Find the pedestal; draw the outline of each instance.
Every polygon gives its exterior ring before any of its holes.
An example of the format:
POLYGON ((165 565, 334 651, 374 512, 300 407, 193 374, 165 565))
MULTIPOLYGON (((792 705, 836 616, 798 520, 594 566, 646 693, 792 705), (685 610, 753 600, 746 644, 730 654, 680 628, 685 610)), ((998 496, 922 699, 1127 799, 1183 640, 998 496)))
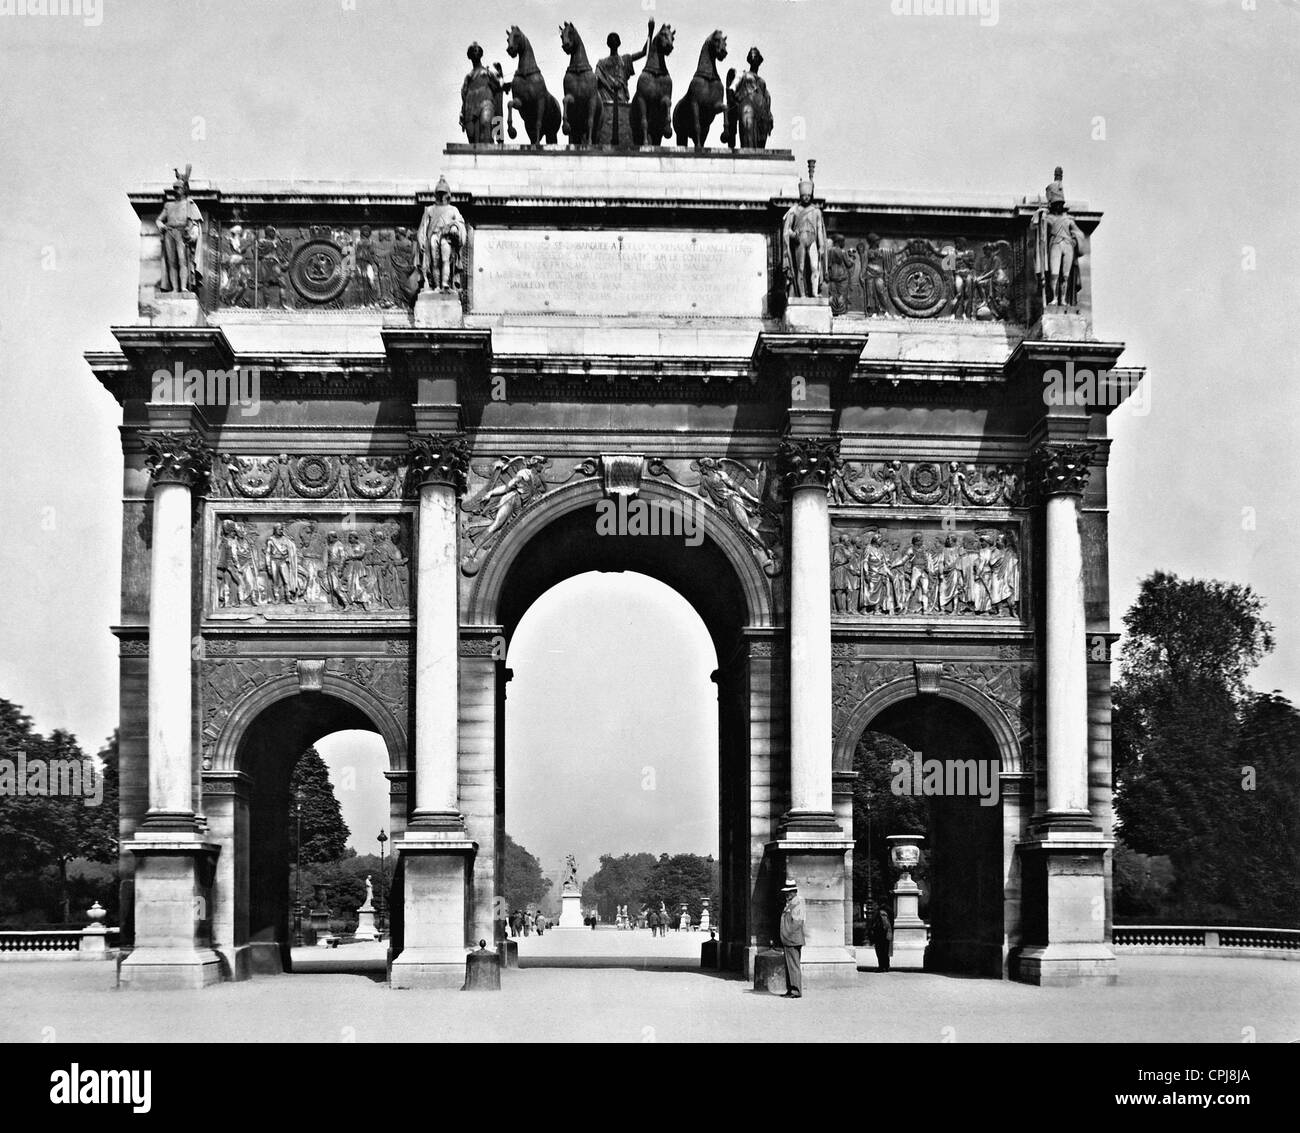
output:
POLYGON ((189 292, 160 292, 155 295, 154 304, 155 312, 151 318, 152 325, 172 327, 197 327, 206 325, 206 319, 196 294, 189 292))
POLYGON ((390 986, 394 988, 430 988, 461 989, 465 980, 466 934, 469 866, 478 844, 460 835, 409 831, 397 844, 402 873, 403 948, 390 967, 390 986))
POLYGON ((702 910, 700 923, 699 927, 702 932, 709 932, 713 927, 711 920, 709 899, 705 898, 702 902, 702 910))
POLYGON ((126 846, 136 857, 134 877, 134 910, 135 946, 119 967, 118 982, 123 988, 168 989, 197 989, 219 982, 223 977, 221 959, 211 946, 212 887, 219 846, 201 840, 197 834, 170 833, 155 835, 139 831, 126 846))
POLYGON ((1105 919, 1104 854, 1114 843, 1097 835, 1076 832, 1048 832, 1021 844, 1025 943, 1014 960, 1013 975, 1021 981, 1042 986, 1073 986, 1084 983, 1115 984, 1119 974, 1115 955, 1105 941, 1105 919))
POLYGON ((357 910, 358 916, 358 923, 353 936, 356 941, 377 941, 379 937, 375 924, 375 913, 372 904, 368 902, 357 910))
POLYGON ((575 928, 580 929, 584 928, 581 906, 581 894, 574 892, 567 892, 561 894, 561 913, 558 928, 564 929, 575 928))
MULTIPOLYGON (((844 901, 845 891, 845 855, 854 845, 840 833, 821 836, 810 833, 797 838, 786 837, 767 845, 768 852, 779 865, 774 872, 797 885, 806 912, 805 941, 801 955, 803 975, 806 984, 832 986, 857 983, 856 955, 845 941, 844 901)), ((773 906, 773 932, 775 936, 779 924, 781 901, 776 899, 773 906)))
POLYGON ((832 332, 833 318, 829 298, 810 298, 788 297, 784 321, 784 328, 787 332, 794 333, 828 334, 832 332))
POLYGON ((894 904, 893 938, 890 965, 891 969, 904 970, 923 970, 928 938, 928 927, 918 914, 920 889, 910 878, 907 882, 900 881, 893 890, 894 904))
POLYGON ((427 288, 418 292, 413 315, 413 323, 415 327, 452 328, 463 326, 464 321, 462 300, 458 292, 435 291, 427 288))

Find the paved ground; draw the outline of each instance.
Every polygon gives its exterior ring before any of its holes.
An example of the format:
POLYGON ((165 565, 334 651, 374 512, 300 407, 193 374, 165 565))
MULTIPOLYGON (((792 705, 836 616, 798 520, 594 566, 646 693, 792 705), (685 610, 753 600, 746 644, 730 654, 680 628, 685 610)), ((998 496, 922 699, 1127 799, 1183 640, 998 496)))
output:
POLYGON ((302 958, 315 964, 376 966, 374 971, 302 973, 222 985, 199 992, 118 992, 113 964, 66 962, 0 963, 0 1041, 175 1041, 179 1042, 376 1041, 786 1041, 1239 1042, 1251 1032, 1260 1043, 1300 1040, 1300 964, 1274 960, 1124 956, 1118 987, 1046 990, 1013 983, 914 973, 862 973, 855 988, 816 991, 795 1002, 753 992, 743 980, 695 969, 699 934, 652 941, 648 933, 572 932, 520 940, 524 964, 570 964, 506 971, 501 995, 388 990, 369 944, 302 958))

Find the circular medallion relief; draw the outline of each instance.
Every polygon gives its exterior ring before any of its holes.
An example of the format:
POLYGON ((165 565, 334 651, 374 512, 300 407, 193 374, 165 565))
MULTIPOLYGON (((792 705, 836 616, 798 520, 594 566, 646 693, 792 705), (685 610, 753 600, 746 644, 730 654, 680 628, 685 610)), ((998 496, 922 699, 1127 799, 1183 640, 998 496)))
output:
POLYGON ((945 274, 936 262, 920 256, 910 256, 903 259, 894 267, 889 283, 891 296, 901 312, 912 317, 934 317, 943 313, 951 298, 950 286, 945 274))
POLYGON ((337 245, 326 239, 315 239, 304 244, 295 251, 290 263, 290 278, 295 290, 304 298, 311 302, 322 303, 335 299, 343 292, 347 281, 343 266, 343 252, 337 245))

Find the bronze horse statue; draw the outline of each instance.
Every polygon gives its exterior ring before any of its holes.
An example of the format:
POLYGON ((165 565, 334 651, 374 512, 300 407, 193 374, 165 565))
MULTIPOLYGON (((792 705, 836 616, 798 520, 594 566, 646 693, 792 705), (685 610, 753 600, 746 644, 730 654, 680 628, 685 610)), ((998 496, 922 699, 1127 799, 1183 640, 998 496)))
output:
POLYGON ((673 51, 675 31, 666 23, 651 40, 645 65, 639 77, 630 112, 630 121, 633 144, 639 147, 647 144, 657 146, 671 133, 671 112, 672 80, 667 68, 667 56, 673 51))
POLYGON ((723 134, 727 132, 727 106, 726 91, 717 69, 717 61, 725 58, 727 54, 726 36, 720 30, 716 30, 703 42, 696 71, 685 95, 674 108, 672 122, 678 146, 684 146, 691 140, 697 149, 704 148, 707 132, 714 118, 721 112, 723 119, 723 134))
POLYGON ((508 134, 512 139, 518 135, 513 123, 513 112, 518 109, 531 144, 537 146, 544 142, 556 144, 562 118, 560 104, 549 92, 536 61, 530 42, 517 26, 511 25, 507 35, 507 53, 518 60, 515 74, 508 87, 511 97, 507 104, 508 134))
POLYGON ((589 62, 581 36, 572 23, 567 21, 559 28, 562 49, 571 58, 563 82, 564 90, 562 128, 571 145, 593 145, 599 138, 603 111, 595 73, 589 62))

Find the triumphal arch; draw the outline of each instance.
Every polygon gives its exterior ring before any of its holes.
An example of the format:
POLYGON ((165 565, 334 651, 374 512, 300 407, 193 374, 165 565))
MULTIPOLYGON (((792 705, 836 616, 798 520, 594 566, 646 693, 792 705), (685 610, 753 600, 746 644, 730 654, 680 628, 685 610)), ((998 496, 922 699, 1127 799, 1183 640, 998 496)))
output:
MULTIPOLYGON (((1115 367, 1123 346, 1093 333, 1088 245, 1101 214, 1066 198, 1062 177, 995 198, 929 191, 913 199, 817 184, 812 161, 764 145, 770 124, 758 55, 722 104, 673 109, 674 147, 665 104, 602 86, 603 113, 567 98, 560 114, 571 144, 548 144, 549 105, 532 102, 523 63, 505 116, 541 131, 537 146, 506 142, 499 85, 472 50, 460 141, 448 144, 413 184, 190 182, 130 194, 142 228, 138 319, 88 362, 123 407, 124 505, 120 639, 124 986, 197 986, 284 970, 289 943, 288 782, 294 759, 317 738, 345 727, 376 731, 387 745, 396 879, 390 982, 393 987, 461 986, 467 946, 493 937, 503 846, 505 704, 510 636, 533 600, 580 571, 638 570, 674 586, 701 614, 717 654, 722 963, 742 971, 774 937, 782 884, 796 882, 810 910, 805 970, 814 983, 859 980, 851 938, 854 750, 867 729, 891 733, 928 759, 959 754, 992 762, 997 799, 943 797, 930 840, 934 893, 926 965, 1052 984, 1109 978, 1111 809, 1106 417, 1137 375, 1115 367), (610 501, 698 519, 700 537, 608 523, 610 501)), ((665 64, 654 40, 646 69, 652 96, 665 64)), ((717 41, 700 50, 705 80, 717 41)))

